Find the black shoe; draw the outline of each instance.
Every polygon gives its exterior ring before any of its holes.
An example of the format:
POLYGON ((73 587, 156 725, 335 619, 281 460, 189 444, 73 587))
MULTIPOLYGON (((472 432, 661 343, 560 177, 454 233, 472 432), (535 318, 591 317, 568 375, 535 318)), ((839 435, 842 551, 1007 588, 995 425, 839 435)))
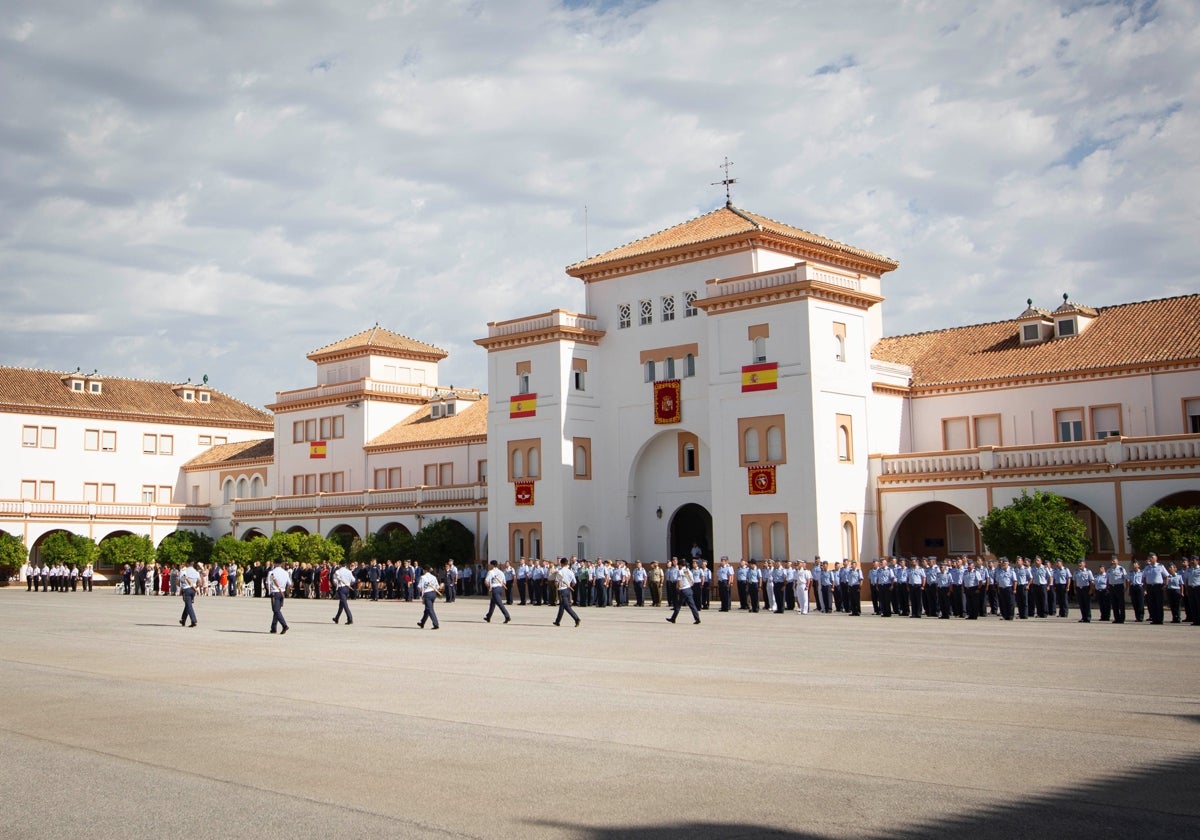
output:
POLYGON ((701 620, 699 619, 695 619, 693 623, 697 625, 701 623, 701 620))
POLYGON ((484 621, 488 623, 490 623, 491 618, 485 615, 484 617, 484 621))
POLYGON ((677 620, 675 618, 667 617, 665 620, 670 623, 674 624, 677 620))
POLYGON ((192 629, 193 628, 197 626, 197 623, 194 622, 189 625, 192 629))
POLYGON ((435 625, 430 629, 434 630, 438 630, 439 629, 439 625, 435 625))
POLYGON ((338 624, 339 622, 338 618, 335 617, 331 619, 334 622, 332 623, 338 624))
POLYGON ((280 636, 287 633, 289 628, 288 626, 284 626, 281 630, 280 636))
POLYGON ((576 619, 575 622, 575 627, 577 627, 580 625, 581 621, 581 619, 576 619))
POLYGON ((352 620, 348 620, 346 623, 347 626, 349 626, 353 624, 353 622, 352 620))
POLYGON ((511 619, 510 618, 506 618, 503 623, 506 624, 510 623, 511 619))
POLYGON ((424 629, 424 625, 421 621, 417 622, 417 626, 421 629, 424 629))
POLYGON ((555 627, 560 626, 560 623, 557 621, 553 621, 555 622, 552 622, 555 627))
POLYGON ((180 626, 183 626, 185 623, 185 619, 181 618, 179 621, 180 626))
POLYGON ((269 630, 270 634, 276 634, 278 630, 274 629, 269 630))

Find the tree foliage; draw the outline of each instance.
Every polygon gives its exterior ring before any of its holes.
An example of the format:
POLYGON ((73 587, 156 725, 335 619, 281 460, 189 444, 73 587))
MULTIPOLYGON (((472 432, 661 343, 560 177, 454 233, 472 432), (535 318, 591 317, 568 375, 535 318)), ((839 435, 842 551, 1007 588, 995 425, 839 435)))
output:
POLYGON ((244 568, 248 566, 253 562, 255 551, 252 544, 237 539, 229 534, 217 540, 213 546, 210 555, 211 562, 221 566, 227 566, 235 562, 239 567, 244 568))
POLYGON ((980 529, 984 542, 994 554, 1011 558, 1040 556, 1048 560, 1059 559, 1074 562, 1085 556, 1089 547, 1084 524, 1072 514, 1066 499, 1053 493, 1037 491, 1030 495, 1023 491, 1021 496, 1005 507, 994 509, 980 519, 980 529))
POLYGON ((157 558, 160 564, 168 563, 179 566, 195 561, 208 563, 215 542, 208 535, 185 530, 180 530, 167 535, 160 543, 157 550, 157 558))
MULTIPOLYGON (((39 555, 42 562, 51 566, 60 564, 71 566, 82 567, 89 563, 95 562, 98 552, 96 544, 91 538, 62 531, 57 531, 48 535, 42 542, 39 549, 39 555)), ((120 537, 112 539, 124 539, 120 537)))
POLYGON ((474 562, 474 535, 463 524, 451 519, 442 519, 427 525, 413 537, 413 556, 422 566, 439 567, 451 558, 460 563, 474 562))
POLYGON ((149 565, 155 562, 156 554, 154 546, 149 536, 123 535, 105 539, 99 547, 98 556, 101 564, 107 566, 120 567, 126 564, 132 566, 139 562, 149 565))
POLYGON ((1126 530, 1134 550, 1143 553, 1154 553, 1165 556, 1195 554, 1200 552, 1200 508, 1165 507, 1151 506, 1142 513, 1128 520, 1126 530))
POLYGON ((0 531, 0 577, 6 578, 18 574, 22 566, 28 558, 28 553, 22 538, 0 531))

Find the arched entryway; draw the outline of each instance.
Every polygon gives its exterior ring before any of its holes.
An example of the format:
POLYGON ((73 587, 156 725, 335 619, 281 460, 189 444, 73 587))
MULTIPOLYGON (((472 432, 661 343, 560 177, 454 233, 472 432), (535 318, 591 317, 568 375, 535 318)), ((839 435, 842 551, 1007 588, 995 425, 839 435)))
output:
POLYGON ((889 555, 900 557, 935 557, 942 558, 955 555, 977 554, 982 552, 982 542, 977 526, 970 516, 954 505, 943 502, 927 502, 914 508, 906 514, 897 527, 889 546, 889 555))
POLYGON ((703 559, 712 560, 712 516, 702 505, 687 502, 671 514, 668 531, 669 545, 669 556, 690 559, 693 555, 693 547, 698 545, 703 559))

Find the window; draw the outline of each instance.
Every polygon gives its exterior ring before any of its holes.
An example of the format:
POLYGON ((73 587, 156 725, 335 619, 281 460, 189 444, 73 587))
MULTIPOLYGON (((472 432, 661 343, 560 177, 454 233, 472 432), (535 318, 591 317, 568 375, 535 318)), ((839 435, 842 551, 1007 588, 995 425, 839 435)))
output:
POLYGON ((331 473, 322 473, 319 477, 319 485, 322 493, 335 492, 340 492, 344 490, 344 473, 340 472, 335 472, 331 473))
MULTIPOLYGON (((55 496, 55 482, 42 480, 37 482, 34 496, 26 496, 29 498, 46 501, 54 500, 55 496)), ((22 482, 23 488, 26 482, 22 482)), ((32 484, 35 482, 28 482, 32 484)))
POLYGON ((305 420, 305 440, 307 441, 320 440, 317 435, 318 429, 318 422, 316 418, 305 420))
POLYGON ((22 446, 32 448, 56 448, 56 440, 57 432, 56 427, 40 427, 32 425, 22 426, 22 446))
POLYGON ((853 435, 852 416, 844 414, 836 414, 835 418, 838 454, 839 461, 847 463, 852 462, 854 453, 853 444, 853 435))
POLYGON ((332 439, 340 439, 344 438, 344 415, 336 415, 332 417, 332 439))
POLYGON ((518 375, 517 392, 519 394, 526 394, 531 393, 530 388, 530 373, 522 373, 518 375))
POLYGON ((74 380, 71 382, 72 390, 76 392, 84 392, 84 383, 79 380, 74 380))
POLYGON ((697 297, 697 291, 686 291, 684 294, 685 309, 684 310, 684 317, 693 317, 698 314, 698 310, 695 304, 697 297))
POLYGON ((437 481, 438 473, 436 464, 428 464, 424 466, 424 486, 437 486, 437 481))
POLYGON ((698 452, 698 438, 694 433, 686 432, 678 432, 677 437, 678 461, 678 477, 693 477, 699 475, 698 452))
POLYGON ((445 404, 444 411, 444 415, 448 417, 456 414, 456 402, 450 402, 445 404))
POLYGON ((578 392, 582 392, 586 390, 587 359, 579 358, 572 358, 572 389, 578 392))
POLYGON ((1057 430, 1058 442, 1067 442, 1080 441, 1084 439, 1083 418, 1081 409, 1063 409, 1055 412, 1055 422, 1057 430))
POLYGON ((450 486, 454 484, 453 473, 453 463, 443 463, 439 465, 439 484, 442 486, 450 486))
POLYGON ((1108 437, 1121 437, 1121 407, 1117 405, 1107 405, 1090 407, 1093 438, 1102 440, 1108 437))
POLYGON ((88 502, 95 502, 99 500, 99 484, 95 483, 85 482, 83 486, 83 501, 88 502))
POLYGON ((84 431, 84 448, 88 451, 99 451, 100 434, 99 430, 93 430, 89 429, 84 431))
POLYGON ((373 471, 373 489, 380 490, 388 488, 387 470, 378 468, 373 471))
POLYGON ((143 454, 155 454, 157 451, 158 440, 157 442, 157 435, 151 434, 143 434, 143 454))
POLYGON ((695 376, 695 358, 694 354, 688 353, 684 358, 684 363, 682 376, 686 378, 695 376))
POLYGON ((488 476, 488 463, 486 459, 482 459, 477 462, 477 474, 479 483, 486 485, 488 476))
POLYGON ((781 513, 743 514, 741 520, 742 546, 742 557, 759 560, 769 557, 784 559, 790 556, 787 514, 781 513))
POLYGON ((195 506, 200 504, 200 485, 195 484, 190 487, 190 504, 195 506))
POLYGON ((1002 446, 1002 439, 999 414, 978 416, 973 418, 974 430, 974 446, 978 447, 987 446, 1002 446))
POLYGON ((655 360, 647 360, 644 364, 644 382, 651 382, 655 380, 655 360))
POLYGON ((752 362, 756 364, 765 362, 767 361, 765 337, 758 337, 753 340, 752 351, 752 362))
POLYGON ((584 480, 591 478, 591 438, 575 437, 573 441, 573 471, 575 479, 584 480))
POLYGON ((97 382, 89 382, 89 392, 95 394, 101 393, 102 389, 101 383, 97 382))
POLYGON ((539 477, 540 454, 540 438, 535 438, 509 441, 507 445, 507 458, 509 471, 508 480, 513 481, 527 479, 535 479, 539 477))
POLYGON ((661 320, 664 322, 673 321, 675 318, 675 299, 673 295, 662 296, 661 303, 661 320))
POLYGON ((858 560, 857 529, 856 514, 841 514, 842 540, 842 558, 853 562, 858 560))
MULTIPOLYGON (((303 495, 304 491, 304 475, 295 475, 292 481, 292 495, 303 495)), ((225 503, 231 502, 232 482, 228 482, 226 485, 225 503)))
MULTIPOLYGON (((339 439, 344 437, 344 415, 333 415, 324 417, 297 421, 293 422, 293 443, 303 443, 322 440, 339 439)), ((224 438, 214 438, 214 443, 225 443, 224 438)))
POLYGON ((213 445, 225 445, 228 441, 227 436, 213 436, 213 445))
POLYGON ((171 504, 172 488, 169 486, 160 486, 157 488, 156 503, 159 504, 171 504))
POLYGON ((317 478, 316 474, 306 474, 304 477, 304 493, 308 495, 316 494, 317 490, 317 478))
POLYGON ((387 488, 398 488, 402 487, 402 476, 400 467, 394 467, 387 470, 387 488))
POLYGON ((206 447, 211 446, 212 442, 212 438, 211 435, 198 435, 198 445, 206 447))
POLYGON ((436 403, 432 403, 430 410, 430 415, 432 419, 437 419, 443 416, 443 405, 436 403))
POLYGON ((639 301, 639 325, 649 325, 653 323, 653 308, 651 300, 646 299, 639 301))
POLYGON ((760 417, 739 418, 738 422, 740 466, 764 464, 786 464, 786 430, 783 414, 760 417))
POLYGON ((1022 342, 1037 342, 1040 336, 1040 326, 1036 324, 1026 324, 1022 326, 1022 342))
POLYGON ((115 484, 109 483, 102 483, 100 486, 100 503, 115 503, 115 484))
POLYGON ((968 417, 955 417, 953 418, 943 418, 942 424, 943 450, 962 450, 970 447, 968 417))
POLYGON ((107 452, 116 452, 116 431, 101 431, 100 436, 101 450, 107 452))
POLYGON ((183 397, 184 401, 194 401, 194 392, 190 391, 183 391, 183 397))
POLYGON ((676 378, 675 373, 675 361, 673 357, 668 357, 665 359, 664 370, 664 379, 670 380, 676 378))
POLYGON ((628 329, 631 325, 631 305, 627 303, 621 303, 618 308, 618 329, 628 329))
POLYGON ((319 418, 319 432, 321 440, 326 440, 332 437, 332 418, 328 417, 319 418))
POLYGON ((141 493, 141 500, 143 504, 153 504, 155 497, 155 487, 151 485, 143 485, 141 493))
POLYGON ((210 394, 206 392, 199 392, 199 401, 203 403, 208 403, 210 400, 210 394))
POLYGON ((1076 326, 1073 318, 1068 318, 1057 321, 1057 333, 1059 337, 1068 337, 1076 334, 1076 326))
POLYGON ((1185 433, 1196 434, 1200 434, 1200 398, 1188 399, 1184 401, 1184 429, 1185 433))
POLYGON ((834 348, 835 360, 841 362, 846 361, 846 323, 834 322, 833 326, 834 348))
POLYGON ((21 480, 21 499, 26 500, 36 500, 37 496, 37 482, 32 480, 21 480))

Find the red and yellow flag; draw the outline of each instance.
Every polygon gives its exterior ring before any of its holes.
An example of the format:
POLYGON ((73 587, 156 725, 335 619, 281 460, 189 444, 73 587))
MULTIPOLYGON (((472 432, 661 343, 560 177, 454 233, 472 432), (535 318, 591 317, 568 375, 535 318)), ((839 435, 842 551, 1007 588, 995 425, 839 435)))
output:
POLYGON ((516 506, 529 506, 534 504, 534 482, 528 481, 515 482, 514 488, 515 490, 514 499, 516 506))
POLYGON ((515 395, 510 398, 510 419, 535 416, 537 407, 537 395, 534 393, 515 395))
POLYGON ((310 441, 310 459, 322 459, 326 458, 326 441, 310 441))
POLYGON ((777 363, 773 362, 742 366, 742 392, 773 390, 777 388, 777 363))
POLYGON ((776 474, 774 465, 768 466, 757 466, 748 468, 748 489, 750 495, 776 494, 776 474))
POLYGON ((672 424, 681 422, 681 381, 677 379, 658 381, 654 382, 654 420, 656 424, 672 424))

